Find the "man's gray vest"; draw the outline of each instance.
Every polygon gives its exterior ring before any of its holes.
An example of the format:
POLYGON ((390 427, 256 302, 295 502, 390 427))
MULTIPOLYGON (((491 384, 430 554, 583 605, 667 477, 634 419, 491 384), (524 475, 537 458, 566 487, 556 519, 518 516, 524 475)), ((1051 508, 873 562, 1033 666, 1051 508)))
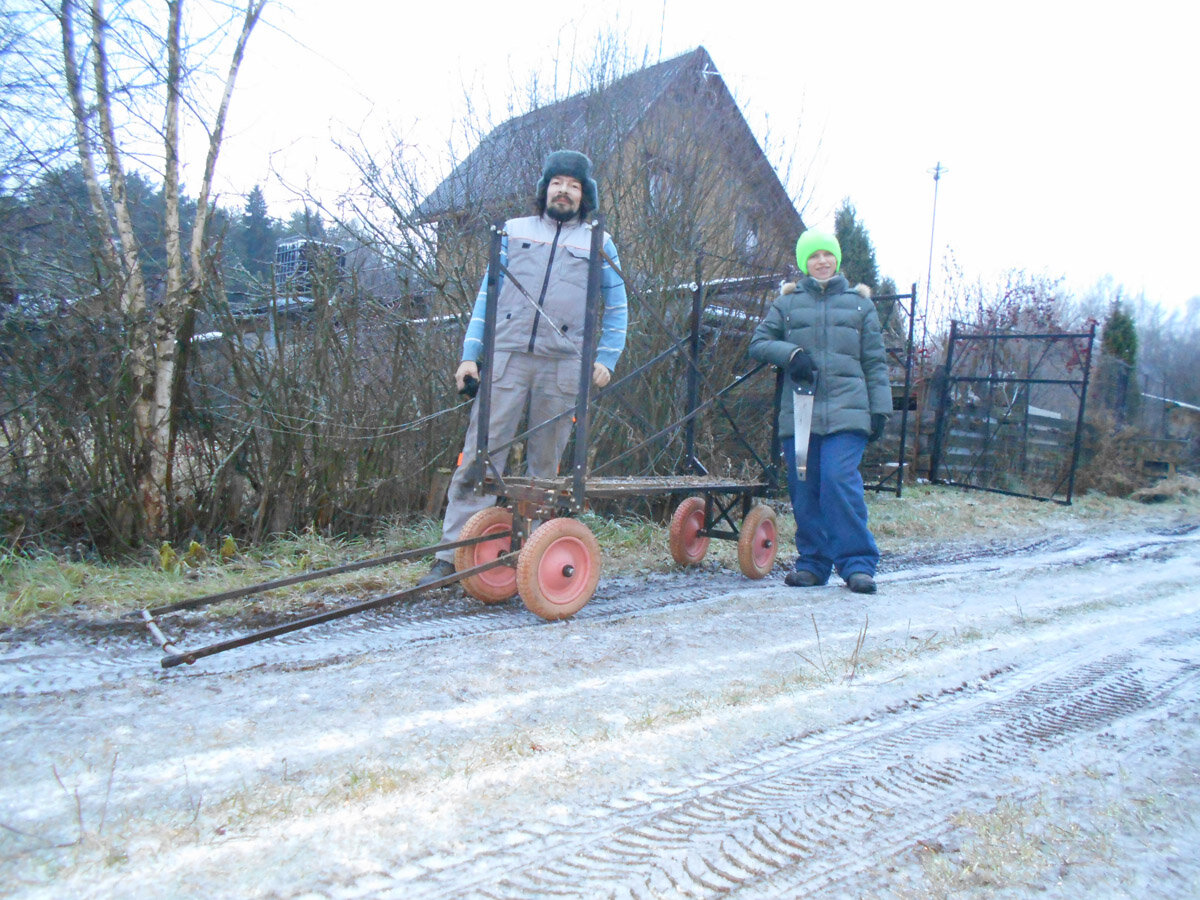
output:
POLYGON ((529 352, 552 357, 578 356, 582 352, 587 282, 592 226, 575 219, 567 223, 560 223, 544 215, 507 220, 507 267, 512 276, 503 278, 498 302, 495 346, 497 350, 529 352), (524 293, 513 283, 516 279, 524 293))

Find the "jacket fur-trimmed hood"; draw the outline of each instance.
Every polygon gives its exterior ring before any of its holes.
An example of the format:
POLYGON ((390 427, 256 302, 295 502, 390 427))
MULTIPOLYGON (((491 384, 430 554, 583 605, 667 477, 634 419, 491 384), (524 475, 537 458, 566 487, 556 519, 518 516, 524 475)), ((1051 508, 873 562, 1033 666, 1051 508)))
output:
MULTIPOLYGON (((871 288, 864 283, 860 283, 852 287, 852 290, 859 294, 864 299, 871 299, 872 293, 871 288)), ((794 293, 798 290, 798 282, 783 282, 780 286, 780 294, 783 295, 794 293)))

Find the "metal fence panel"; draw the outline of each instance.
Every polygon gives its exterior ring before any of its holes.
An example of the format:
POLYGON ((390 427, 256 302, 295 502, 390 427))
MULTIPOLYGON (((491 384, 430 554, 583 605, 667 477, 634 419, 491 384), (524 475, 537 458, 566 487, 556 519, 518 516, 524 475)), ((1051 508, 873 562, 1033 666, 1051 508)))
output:
POLYGON ((1080 450, 1095 326, 1085 333, 1018 334, 1013 332, 967 333, 959 322, 952 322, 945 363, 938 382, 936 416, 929 477, 932 482, 1070 504, 1080 450))

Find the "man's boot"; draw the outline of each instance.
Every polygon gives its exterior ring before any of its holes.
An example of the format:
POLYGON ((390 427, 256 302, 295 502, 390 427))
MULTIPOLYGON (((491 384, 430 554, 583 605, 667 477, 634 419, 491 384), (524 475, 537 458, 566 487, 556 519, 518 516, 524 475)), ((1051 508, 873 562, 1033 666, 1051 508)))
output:
POLYGON ((437 559, 432 566, 430 572, 418 580, 417 586, 422 587, 426 585, 445 578, 455 573, 456 570, 453 562, 437 559))

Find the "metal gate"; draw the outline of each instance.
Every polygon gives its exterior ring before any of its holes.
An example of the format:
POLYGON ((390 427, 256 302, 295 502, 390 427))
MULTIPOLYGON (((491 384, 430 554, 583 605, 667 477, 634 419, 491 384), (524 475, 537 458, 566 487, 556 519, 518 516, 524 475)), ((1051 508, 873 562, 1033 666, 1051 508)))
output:
POLYGON ((1019 334, 1010 332, 967 333, 963 324, 952 320, 943 370, 935 387, 937 405, 929 476, 930 482, 1071 504, 1080 452, 1095 329, 1080 333, 1019 334))
POLYGON ((910 415, 916 408, 912 385, 916 290, 915 282, 909 293, 882 295, 873 298, 883 331, 893 402, 893 411, 884 439, 868 447, 863 460, 864 488, 878 492, 893 492, 899 497, 902 491, 910 415))

